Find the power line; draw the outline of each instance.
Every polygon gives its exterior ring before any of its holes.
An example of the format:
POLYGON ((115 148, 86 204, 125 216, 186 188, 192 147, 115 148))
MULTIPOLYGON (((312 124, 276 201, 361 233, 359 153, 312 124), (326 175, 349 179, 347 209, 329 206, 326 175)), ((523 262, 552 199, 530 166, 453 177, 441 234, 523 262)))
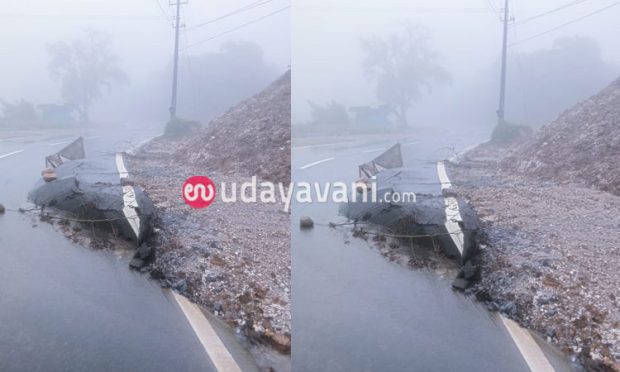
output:
POLYGON ((490 8, 494 13, 498 13, 498 10, 493 3, 492 0, 486 0, 486 1, 490 8))
POLYGON ((331 12, 335 11, 352 12, 369 12, 373 13, 382 12, 397 12, 401 13, 403 12, 437 14, 459 14, 463 13, 484 14, 488 13, 488 8, 479 7, 459 8, 436 8, 414 7, 382 7, 384 8, 376 7, 360 7, 356 8, 352 7, 342 7, 300 6, 296 6, 296 10, 309 11, 314 11, 331 12))
POLYGON ((160 16, 125 15, 77 15, 75 16, 56 14, 0 14, 0 18, 19 19, 49 20, 78 20, 76 21, 85 20, 132 20, 155 21, 166 20, 160 16))
POLYGON ((197 45, 205 43, 214 39, 235 31, 255 23, 281 12, 290 8, 290 5, 279 9, 275 11, 245 23, 231 29, 225 31, 203 40, 189 45, 182 49, 188 49, 197 45))
POLYGON ((171 16, 169 15, 168 14, 162 6, 159 0, 153 0, 157 5, 161 13, 165 18, 171 25, 173 27, 175 26, 171 16))
POLYGON ((486 0, 486 4, 487 3, 489 8, 494 14, 498 15, 499 13, 499 9, 493 4, 493 0, 486 0))
POLYGON ((577 5, 584 2, 589 0, 576 0, 559 7, 539 14, 534 16, 529 17, 523 20, 518 22, 518 24, 524 24, 537 19, 556 12, 563 10, 572 6, 577 5))
POLYGON ((245 6, 235 10, 213 19, 198 24, 190 27, 187 29, 190 30, 195 29, 218 21, 226 18, 243 12, 263 5, 273 1, 274 0, 259 0, 245 6))
POLYGON ((539 33, 525 39, 514 42, 508 46, 512 46, 520 44, 550 33, 555 31, 559 29, 577 22, 607 10, 615 6, 620 5, 619 1, 608 6, 595 11, 570 21, 562 24, 546 31, 539 33))
POLYGON ((500 13, 500 9, 499 9, 493 4, 493 0, 486 0, 486 2, 488 5, 489 9, 493 15, 499 19, 501 21, 502 21, 500 13))
POLYGON ((153 0, 157 5, 161 13, 166 19, 171 21, 171 18, 162 6, 159 0, 153 0))

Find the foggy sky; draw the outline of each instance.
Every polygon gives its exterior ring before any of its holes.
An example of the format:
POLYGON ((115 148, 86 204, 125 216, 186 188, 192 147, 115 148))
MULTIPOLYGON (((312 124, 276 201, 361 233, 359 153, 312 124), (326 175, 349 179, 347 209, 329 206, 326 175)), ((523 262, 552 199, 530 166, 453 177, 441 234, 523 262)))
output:
MULTIPOLYGON (((449 109, 460 97, 449 94, 475 78, 481 70, 492 68, 500 56, 501 44, 501 25, 498 14, 493 12, 489 3, 497 9, 504 7, 499 0, 418 0, 414 1, 402 0, 297 0, 294 4, 292 20, 293 34, 293 79, 294 83, 293 120, 299 122, 307 119, 308 113, 307 99, 321 104, 332 98, 348 106, 352 105, 377 103, 372 87, 362 75, 360 38, 376 35, 385 36, 397 32, 404 22, 422 24, 432 30, 432 45, 441 55, 441 62, 453 77, 453 86, 437 89, 432 96, 425 99, 411 110, 430 111, 440 108, 449 109)), ((560 37, 577 35, 591 37, 599 43, 605 61, 620 64, 620 46, 617 41, 620 34, 620 5, 571 25, 511 48, 509 54, 514 55, 552 46, 553 41, 560 37)), ((511 28, 509 36, 511 42, 529 37, 614 3, 614 0, 590 0, 531 22, 511 28)), ((519 21, 566 4, 567 0, 512 0, 512 15, 519 21)))
MULTIPOLYGON (((22 0, 11 2, 3 2, 0 12, 0 85, 0 97, 10 102, 22 98, 36 103, 48 102, 61 103, 58 85, 49 80, 47 45, 57 41, 67 41, 82 36, 84 30, 101 30, 111 35, 112 49, 120 58, 120 65, 128 74, 132 83, 128 88, 120 88, 123 94, 131 94, 131 87, 143 80, 151 78, 168 66, 172 57, 174 34, 170 19, 166 20, 155 0, 22 0)), ((211 51, 217 51, 224 42, 231 40, 242 40, 254 42, 262 47, 266 61, 277 66, 283 73, 290 64, 290 14, 287 10, 246 27, 200 45, 182 51, 182 55, 200 54, 211 51)), ((198 42, 289 5, 290 0, 273 0, 267 4, 194 30, 182 32, 181 47, 198 42)), ((225 14, 253 2, 252 0, 189 0, 189 4, 182 7, 183 23, 189 27, 225 14)), ((109 111, 114 97, 107 95, 102 101, 95 104, 94 111, 109 111)), ((168 6, 168 0, 158 0, 168 16, 173 15, 173 8, 168 6)))

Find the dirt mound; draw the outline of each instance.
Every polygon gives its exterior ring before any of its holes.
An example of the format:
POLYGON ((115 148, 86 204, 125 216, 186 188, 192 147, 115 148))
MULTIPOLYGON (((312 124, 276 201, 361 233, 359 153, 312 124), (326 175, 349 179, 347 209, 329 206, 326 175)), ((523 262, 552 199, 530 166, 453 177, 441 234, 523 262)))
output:
POLYGON ((578 183, 620 196, 620 168, 617 164, 620 160, 620 79, 617 79, 600 93, 562 113, 556 120, 544 127, 535 137, 516 148, 513 153, 502 162, 503 167, 535 176, 540 179, 564 183, 578 183))
POLYGON ((242 102, 211 122, 208 127, 197 134, 190 140, 184 143, 174 155, 177 160, 205 166, 206 169, 215 169, 224 172, 259 176, 259 178, 288 184, 290 180, 290 137, 291 109, 290 105, 291 89, 290 70, 260 93, 242 102))

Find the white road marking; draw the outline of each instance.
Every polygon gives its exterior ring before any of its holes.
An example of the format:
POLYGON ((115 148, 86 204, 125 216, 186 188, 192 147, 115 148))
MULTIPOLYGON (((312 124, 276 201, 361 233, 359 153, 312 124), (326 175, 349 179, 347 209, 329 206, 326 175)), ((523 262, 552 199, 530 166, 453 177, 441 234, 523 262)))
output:
POLYGON ((295 146, 292 147, 292 149, 297 150, 304 149, 319 148, 333 146, 340 145, 344 145, 351 144, 348 142, 340 142, 336 143, 322 144, 315 145, 295 146))
POLYGON ((471 145, 460 151, 448 159, 449 162, 453 163, 457 163, 459 162, 461 157, 465 154, 471 150, 490 141, 491 140, 487 140, 485 141, 471 145))
MULTIPOLYGON (((33 140, 37 137, 29 136, 25 136, 27 137, 16 137, 4 138, 0 139, 0 142, 7 142, 23 140, 33 140)), ((84 137, 84 139, 94 139, 102 137, 100 136, 92 136, 88 137, 84 137)), ((70 141, 66 142, 60 142, 52 144, 49 144, 49 146, 53 146, 59 144, 70 143, 70 141)))
POLYGON ((33 138, 31 137, 12 137, 10 138, 6 138, 0 139, 0 142, 8 142, 22 140, 26 139, 27 140, 33 138))
POLYGON ((406 143, 401 146, 408 146, 419 143, 419 141, 411 141, 413 142, 406 143))
POLYGON ((125 166, 122 155, 118 152, 116 155, 116 162, 117 168, 119 172, 120 178, 127 178, 128 176, 128 172, 125 166))
MULTIPOLYGON (((464 252, 464 234, 459 223, 463 221, 461 217, 457 199, 447 195, 444 200, 446 219, 445 226, 447 231, 450 235, 450 237, 462 256, 464 252)), ((437 164, 437 172, 441 185, 442 190, 451 188, 451 183, 447 175, 444 163, 440 161, 437 164)))
POLYGON ((442 190, 451 188, 451 183, 447 175, 444 162, 438 162, 437 165, 437 171, 438 175, 441 185, 442 190))
MULTIPOLYGON (((554 372, 553 368, 540 347, 533 338, 528 330, 521 327, 516 323, 500 314, 500 318, 504 325, 520 352, 532 372, 554 372)), ((446 212, 446 221, 445 225, 453 241, 463 255, 463 249, 464 235, 458 222, 462 221, 456 197, 444 197, 446 212)), ((437 162, 437 173, 443 190, 451 188, 451 183, 447 175, 444 162, 437 162)))
POLYGON ((73 141, 61 141, 63 142, 49 143, 48 146, 54 146, 58 145, 71 143, 73 141))
POLYGON ((13 155, 23 152, 24 151, 23 149, 21 150, 14 151, 3 155, 0 155, 0 159, 6 158, 13 155))
POLYGON ((459 211, 458 202, 454 197, 444 197, 446 216, 446 221, 445 226, 451 238, 459 251, 462 256, 464 252, 464 234, 460 226, 459 222, 462 222, 462 218, 459 211))
POLYGON ((241 372, 240 368, 207 319, 198 306, 192 303, 185 297, 173 291, 173 295, 197 336, 218 372, 241 372))
POLYGON ((386 149, 384 148, 377 148, 375 149, 363 150, 362 153, 369 153, 381 151, 386 149))
POLYGON ((154 136, 149 138, 148 138, 140 142, 127 151, 127 154, 132 155, 134 155, 142 146, 151 141, 159 137, 160 136, 154 136))
MULTIPOLYGON (((48 146, 55 146, 64 144, 68 144, 74 141, 70 140, 68 141, 64 141, 52 143, 49 143, 48 146)), ((88 140, 100 138, 100 136, 92 136, 88 137, 83 137, 84 140, 88 140)))
POLYGON ((554 372, 554 369, 540 347, 536 342, 528 330, 521 327, 514 321, 500 314, 500 318, 511 337, 528 365, 531 371, 536 372, 554 372))
POLYGON ((131 186, 122 186, 123 192, 123 201, 124 203, 123 212, 134 233, 136 237, 136 241, 140 239, 140 219, 135 209, 139 207, 135 196, 135 189, 131 186))
MULTIPOLYGON (((125 216, 136 237, 136 241, 140 239, 140 219, 136 211, 138 204, 135 195, 135 190, 133 186, 122 186, 124 207, 123 208, 123 213, 125 216)), ((126 168, 121 153, 116 153, 116 164, 122 184, 124 178, 128 178, 128 172, 126 168)))
POLYGON ((334 160, 336 158, 330 157, 332 158, 328 158, 311 163, 303 166, 298 169, 303 170, 320 164, 334 160))

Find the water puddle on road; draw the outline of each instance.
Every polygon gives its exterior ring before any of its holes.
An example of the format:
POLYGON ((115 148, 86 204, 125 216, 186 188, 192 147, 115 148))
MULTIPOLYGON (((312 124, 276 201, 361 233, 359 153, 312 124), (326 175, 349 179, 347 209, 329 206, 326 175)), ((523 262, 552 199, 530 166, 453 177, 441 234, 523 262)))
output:
POLYGON ((0 370, 87 370, 96 371, 119 370, 210 370, 209 361, 183 315, 157 284, 128 269, 126 260, 110 252, 87 249, 73 244, 50 225, 36 222, 32 217, 18 214, 0 215, 0 261, 4 264, 0 274, 0 294, 3 302, 0 308, 0 348, 3 352, 0 370))
MULTIPOLYGON (((501 320, 475 300, 452 290, 452 270, 449 265, 438 268, 438 273, 425 269, 413 269, 387 260, 369 240, 351 238, 345 227, 335 229, 328 226, 330 222, 342 222, 343 218, 338 216, 338 205, 328 203, 292 203, 292 265, 293 280, 292 301, 294 318, 293 349, 293 369, 297 371, 334 371, 367 370, 397 371, 408 370, 446 370, 479 371, 483 370, 526 371, 530 368, 501 320), (299 229, 299 220, 305 216, 311 217, 315 223, 314 229, 299 229)), ((315 154, 313 149, 302 149, 293 153, 294 170, 293 177, 294 181, 319 182, 357 179, 357 164, 367 162, 369 155, 348 147, 344 150, 334 149, 321 149, 321 154, 315 154), (315 158, 332 157, 333 161, 303 170, 297 164, 311 163, 315 158)), ((439 145, 430 141, 423 141, 426 147, 404 150, 405 165, 419 170, 416 181, 425 193, 433 193, 439 188, 433 155, 439 145)), ((572 368, 560 357, 559 362, 551 361, 558 372, 572 368)))

